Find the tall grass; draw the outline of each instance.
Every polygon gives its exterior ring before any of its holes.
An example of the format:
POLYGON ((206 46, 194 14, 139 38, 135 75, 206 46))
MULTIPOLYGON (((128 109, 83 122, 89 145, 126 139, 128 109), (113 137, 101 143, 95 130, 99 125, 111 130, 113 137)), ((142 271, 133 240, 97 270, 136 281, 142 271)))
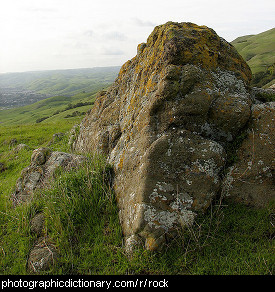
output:
MULTIPOLYGON (((51 187, 36 193, 32 202, 12 209, 9 197, 22 168, 29 164, 32 150, 35 146, 46 146, 55 132, 65 132, 67 125, 60 123, 47 128, 45 125, 28 125, 30 131, 24 125, 20 128, 1 128, 0 147, 1 152, 0 161, 4 162, 7 167, 0 175, 0 274, 27 274, 26 265, 29 252, 38 237, 30 232, 30 222, 34 215, 42 211, 45 215, 44 234, 56 247, 59 255, 49 274, 181 274, 225 275, 229 274, 244 275, 268 275, 274 273, 274 220, 275 206, 271 205, 265 209, 256 209, 231 202, 213 202, 206 214, 198 215, 193 226, 179 231, 177 236, 159 251, 154 253, 141 249, 136 251, 130 260, 124 253, 123 236, 119 220, 115 196, 110 185, 112 169, 102 157, 90 157, 85 165, 77 170, 65 173, 59 170, 55 175, 55 181, 51 187), (18 142, 30 144, 31 149, 22 150, 18 153, 13 151, 8 142, 11 137, 17 138, 18 142)), ((68 133, 59 140, 52 143, 51 147, 56 150, 68 151, 68 133)))
POLYGON ((35 198, 31 203, 30 208, 39 212, 43 211, 45 215, 45 232, 47 237, 51 238, 56 245, 60 255, 58 265, 54 267, 53 273, 70 274, 84 274, 107 273, 112 265, 113 252, 117 253, 119 251, 123 257, 123 250, 120 248, 122 243, 122 233, 118 218, 118 213, 114 196, 109 184, 111 172, 109 167, 102 158, 91 159, 83 167, 76 171, 65 173, 60 172, 56 174, 56 182, 52 188, 37 194, 35 198))

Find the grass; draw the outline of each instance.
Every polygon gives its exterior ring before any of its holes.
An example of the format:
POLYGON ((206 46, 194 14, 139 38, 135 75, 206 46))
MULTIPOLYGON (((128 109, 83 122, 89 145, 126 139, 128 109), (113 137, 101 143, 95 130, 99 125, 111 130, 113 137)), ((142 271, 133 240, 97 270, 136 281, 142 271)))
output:
POLYGON ((250 35, 237 38, 232 43, 238 51, 243 57, 250 67, 253 74, 255 74, 261 71, 265 71, 267 67, 268 67, 275 63, 275 59, 274 55, 275 47, 274 43, 275 35, 275 28, 272 29, 256 35, 250 35))
MULTIPOLYGON (((130 260, 126 255, 123 246, 123 236, 118 217, 118 211, 114 194, 108 183, 111 169, 102 157, 89 157, 89 163, 77 171, 66 173, 57 172, 54 185, 41 193, 37 192, 32 202, 13 209, 9 200, 9 196, 22 168, 29 164, 31 154, 34 147, 46 145, 51 138, 53 133, 62 131, 66 132, 72 126, 65 123, 53 124, 44 123, 18 127, 1 127, 1 161, 8 166, 6 170, 0 174, 1 183, 0 194, 0 274, 27 274, 26 264, 29 251, 36 239, 34 235, 30 233, 30 220, 38 212, 44 211, 45 217, 45 223, 44 232, 56 246, 59 254, 58 260, 48 273, 60 275, 67 274, 89 275, 112 274, 127 275, 131 274, 194 275, 268 275, 274 273, 274 206, 259 210, 230 202, 214 202, 206 214, 198 216, 195 224, 191 229, 179 230, 178 235, 161 250, 154 253, 138 249, 130 260), (15 137, 20 142, 28 144, 33 148, 22 150, 19 156, 6 143, 9 137, 15 137)), ((68 151, 68 133, 50 146, 54 149, 68 151)))
POLYGON ((58 70, 54 70, 38 71, 15 73, 0 74, 0 86, 5 88, 15 88, 35 91, 42 94, 46 94, 51 96, 66 95, 74 95, 86 91, 86 92, 97 91, 101 89, 112 82, 116 77, 120 68, 121 67, 99 67, 95 68, 78 69, 58 70))
MULTIPOLYGON (((23 168, 29 165, 31 156, 33 150, 42 146, 46 146, 52 138, 53 134, 61 132, 68 133, 74 124, 78 123, 82 118, 76 117, 57 122, 47 123, 46 122, 38 124, 27 124, 12 126, 0 126, 0 161, 7 170, 0 172, 0 195, 6 196, 10 194, 23 168), (19 152, 15 151, 15 150, 17 144, 26 144, 30 148, 23 149, 19 152), (16 140, 16 145, 11 144, 16 140)), ((59 141, 57 141, 50 146, 55 150, 66 151, 68 147, 67 143, 68 135, 66 135, 59 141)))
MULTIPOLYGON (((30 221, 37 212, 43 211, 45 218, 44 232, 57 248, 59 256, 51 270, 46 273, 59 275, 68 274, 89 275, 112 274, 127 275, 131 274, 194 275, 267 275, 274 273, 274 206, 259 210, 229 202, 214 202, 206 214, 198 216, 193 227, 185 230, 179 230, 178 235, 161 250, 154 253, 144 250, 137 250, 130 260, 125 253, 123 243, 123 236, 119 220, 115 196, 109 184, 111 168, 102 157, 89 157, 89 163, 77 171, 66 173, 57 172, 55 182, 51 188, 37 193, 31 203, 13 209, 9 198, 23 168, 29 165, 32 152, 36 148, 47 145, 52 141, 50 147, 54 150, 70 152, 68 142, 70 129, 83 118, 81 117, 64 118, 68 113, 77 109, 73 108, 54 115, 40 123, 22 123, 13 116, 13 124, 4 123, 0 125, 0 161, 5 168, 0 174, 0 274, 27 274, 26 265, 29 252, 37 237, 30 232, 30 221), (15 152, 16 146, 22 142, 30 147, 15 152), (52 140, 53 134, 62 132, 66 134, 59 139, 52 140)), ((232 163, 235 158, 235 150, 244 137, 239 137, 230 151, 232 163)), ((51 103, 60 102, 60 107, 69 107, 61 100, 51 99, 44 109, 51 103)), ((43 101, 32 106, 42 105, 36 110, 43 109, 43 101)), ((82 95, 83 102, 90 98, 88 93, 86 98, 82 95)))
POLYGON ((256 35, 249 35, 240 37, 234 40, 231 44, 236 48, 239 53, 249 65, 253 74, 252 86, 258 87, 262 87, 267 88, 275 83, 275 72, 274 74, 275 58, 274 52, 275 50, 275 27, 269 30, 256 35))
MULTIPOLYGON (((54 268, 53 272, 59 274, 81 274, 110 273, 110 268, 114 257, 117 251, 116 247, 121 246, 122 238, 121 230, 117 214, 118 214, 114 196, 107 183, 109 169, 102 158, 93 159, 83 168, 78 171, 60 175, 56 182, 55 187, 41 194, 37 194, 37 196, 29 207, 30 209, 35 210, 44 211, 46 219, 46 230, 47 236, 51 238, 56 245, 60 254, 60 258, 58 264, 54 268)), ((123 253, 121 247, 119 252, 123 253)))
POLYGON ((53 122, 58 122, 63 119, 67 116, 73 114, 73 112, 77 111, 85 113, 90 109, 95 99, 96 92, 91 92, 87 93, 80 93, 70 97, 66 96, 57 96, 45 99, 32 104, 17 108, 6 110, 0 111, 0 126, 18 125, 34 123, 40 119, 47 118, 42 122, 46 123, 53 122), (80 103, 88 105, 85 105, 74 108, 72 107, 80 103), (71 105, 71 108, 68 106, 71 105))

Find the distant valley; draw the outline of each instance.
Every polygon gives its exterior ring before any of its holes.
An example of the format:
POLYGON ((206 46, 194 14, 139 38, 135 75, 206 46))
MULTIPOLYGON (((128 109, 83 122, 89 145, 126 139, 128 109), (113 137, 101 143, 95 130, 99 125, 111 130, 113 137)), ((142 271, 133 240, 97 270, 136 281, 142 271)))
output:
POLYGON ((96 68, 61 70, 14 73, 0 74, 0 109, 8 109, 28 105, 44 99, 55 96, 72 96, 81 93, 98 91, 102 89, 107 85, 113 82, 117 75, 120 67, 98 67, 96 68))
POLYGON ((0 89, 0 110, 27 105, 31 104, 43 99, 50 97, 50 96, 45 94, 41 94, 35 91, 16 88, 4 87, 0 89))

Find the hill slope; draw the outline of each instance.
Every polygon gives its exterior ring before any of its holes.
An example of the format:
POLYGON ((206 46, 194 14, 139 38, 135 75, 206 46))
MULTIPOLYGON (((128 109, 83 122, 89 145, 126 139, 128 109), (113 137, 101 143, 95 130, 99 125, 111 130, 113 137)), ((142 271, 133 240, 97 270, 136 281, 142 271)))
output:
POLYGON ((4 110, 0 111, 0 126, 4 126, 34 123, 39 123, 45 120, 48 122, 54 121, 58 121, 69 118, 83 115, 86 112, 91 108, 95 98, 96 94, 96 90, 89 93, 80 93, 69 97, 63 96, 56 96, 45 99, 32 104, 21 107, 4 110))
POLYGON ((239 37, 233 41, 231 43, 243 57, 250 67, 254 76, 253 80, 252 85, 261 87, 267 84, 272 85, 275 81, 274 71, 275 57, 275 27, 269 30, 256 35, 250 35, 239 37))
POLYGON ((96 68, 79 69, 61 70, 54 70, 46 71, 28 72, 0 74, 0 108, 11 108, 31 104, 39 100, 54 96, 62 95, 71 96, 83 92, 99 91, 107 85, 113 82, 117 75, 120 67, 100 67, 96 68))

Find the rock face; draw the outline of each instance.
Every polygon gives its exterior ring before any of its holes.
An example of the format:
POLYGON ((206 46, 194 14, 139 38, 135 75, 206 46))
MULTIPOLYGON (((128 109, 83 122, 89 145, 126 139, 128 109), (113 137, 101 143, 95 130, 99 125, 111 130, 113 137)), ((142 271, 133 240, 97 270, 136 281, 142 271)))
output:
POLYGON ((82 156, 62 152, 52 151, 48 148, 42 148, 44 147, 34 150, 31 159, 31 165, 23 169, 21 173, 21 177, 17 180, 16 184, 16 188, 12 196, 13 205, 15 206, 21 203, 26 201, 31 198, 35 189, 44 187, 48 184, 54 173, 56 169, 60 167, 64 170, 69 170, 72 168, 77 167, 86 159, 82 156))
POLYGON ((139 45, 136 57, 124 64, 116 80, 107 92, 100 93, 91 112, 83 120, 78 130, 78 136, 74 137, 73 148, 78 151, 103 153, 114 166, 115 173, 114 186, 120 210, 120 217, 126 240, 126 248, 130 250, 136 243, 141 242, 150 250, 156 249, 181 226, 191 225, 197 213, 206 209, 215 195, 220 191, 222 185, 220 175, 226 161, 225 145, 231 141, 247 123, 250 117, 252 103, 247 87, 251 78, 251 70, 234 48, 209 28, 189 23, 175 23, 169 22, 155 28, 145 43, 139 45))
POLYGON ((265 103, 253 105, 252 110, 252 115, 248 126, 247 137, 243 142, 237 153, 238 159, 236 163, 228 170, 227 175, 224 181, 224 185, 223 190, 225 195, 237 201, 250 205, 260 207, 267 206, 269 202, 275 199, 275 184, 274 180, 275 158, 275 153, 274 149, 275 141, 275 136, 274 132, 275 124, 275 102, 268 102, 270 103, 265 103))

